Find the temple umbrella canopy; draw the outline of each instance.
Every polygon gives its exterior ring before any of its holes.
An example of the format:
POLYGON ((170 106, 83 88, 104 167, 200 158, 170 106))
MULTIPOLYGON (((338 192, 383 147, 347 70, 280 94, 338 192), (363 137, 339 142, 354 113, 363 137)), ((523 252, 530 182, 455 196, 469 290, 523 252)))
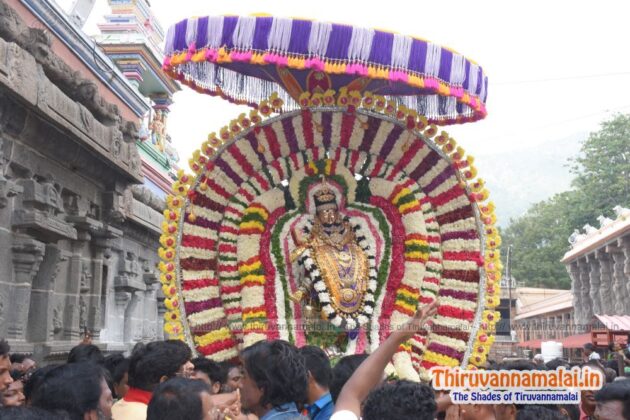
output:
POLYGON ((487 78, 479 65, 456 52, 428 41, 384 31, 330 23, 298 19, 245 16, 213 16, 185 19, 169 28, 166 39, 164 69, 168 74, 198 91, 255 107, 277 90, 284 101, 284 111, 299 108, 300 97, 329 90, 369 91, 395 101, 427 117, 430 122, 443 125, 476 121, 486 116, 487 78))

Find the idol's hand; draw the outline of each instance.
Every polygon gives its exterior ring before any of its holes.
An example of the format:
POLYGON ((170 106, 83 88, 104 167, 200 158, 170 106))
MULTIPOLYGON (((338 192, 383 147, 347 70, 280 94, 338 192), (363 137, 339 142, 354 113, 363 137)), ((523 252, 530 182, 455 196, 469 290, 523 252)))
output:
POLYGON ((290 299, 295 302, 297 303, 301 302, 304 298, 306 294, 305 293, 302 289, 300 289, 298 290, 290 296, 290 299))

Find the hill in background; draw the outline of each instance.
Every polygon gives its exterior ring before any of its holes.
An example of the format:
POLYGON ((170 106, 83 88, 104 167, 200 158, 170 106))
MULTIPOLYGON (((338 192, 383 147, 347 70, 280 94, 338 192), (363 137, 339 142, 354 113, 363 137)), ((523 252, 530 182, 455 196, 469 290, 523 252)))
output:
POLYGON ((578 133, 566 138, 541 145, 525 146, 516 152, 477 155, 475 163, 479 170, 480 177, 485 180, 491 195, 491 200, 495 202, 499 226, 506 227, 509 223, 511 218, 515 218, 525 213, 532 204, 547 199, 555 194, 569 189, 572 176, 569 170, 568 159, 574 157, 579 153, 581 144, 587 137, 588 133, 578 133))

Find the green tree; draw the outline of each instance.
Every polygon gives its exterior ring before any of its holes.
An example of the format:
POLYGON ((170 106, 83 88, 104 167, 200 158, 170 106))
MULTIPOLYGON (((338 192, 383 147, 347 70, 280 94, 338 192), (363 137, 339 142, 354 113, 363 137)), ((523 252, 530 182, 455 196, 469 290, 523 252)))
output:
POLYGON ((598 227, 596 219, 599 215, 613 216, 613 207, 618 204, 626 206, 630 203, 630 115, 617 115, 610 120, 603 122, 600 130, 591 134, 583 144, 579 155, 570 161, 571 170, 575 177, 572 183, 572 190, 558 194, 544 201, 535 204, 521 217, 511 220, 509 226, 502 232, 504 249, 511 245, 512 249, 511 269, 513 277, 529 286, 569 289, 570 279, 564 266, 560 261, 565 253, 569 250, 568 238, 575 229, 580 229, 587 223, 598 227))
POLYGON ((598 216, 611 214, 613 206, 628 204, 630 200, 630 115, 619 114, 610 120, 603 122, 601 130, 591 134, 582 146, 581 153, 572 161, 571 172, 576 175, 572 183, 575 190, 580 196, 580 201, 584 207, 584 215, 587 220, 593 221, 598 216))

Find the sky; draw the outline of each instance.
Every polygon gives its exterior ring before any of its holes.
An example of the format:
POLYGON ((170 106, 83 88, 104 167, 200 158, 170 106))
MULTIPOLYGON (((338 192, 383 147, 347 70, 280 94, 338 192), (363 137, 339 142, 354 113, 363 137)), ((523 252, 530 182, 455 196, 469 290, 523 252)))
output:
MULTIPOLYGON (((209 15, 267 13, 277 16, 306 18, 395 31, 402 34, 414 35, 451 48, 480 64, 489 78, 487 107, 489 116, 479 122, 446 129, 471 155, 485 155, 497 152, 518 152, 523 146, 542 146, 578 133, 597 130, 600 122, 616 112, 630 112, 630 56, 628 48, 630 29, 627 20, 630 15, 630 1, 566 1, 562 0, 498 1, 421 0, 364 1, 319 0, 315 1, 292 0, 150 0, 153 11, 165 30, 169 26, 187 17, 209 15)), ((184 164, 211 131, 217 131, 245 109, 220 100, 196 93, 185 87, 175 95, 168 121, 168 130, 184 164)), ((98 0, 85 29, 89 33, 94 33, 95 23, 104 21, 102 16, 109 11, 106 0, 98 0)))

